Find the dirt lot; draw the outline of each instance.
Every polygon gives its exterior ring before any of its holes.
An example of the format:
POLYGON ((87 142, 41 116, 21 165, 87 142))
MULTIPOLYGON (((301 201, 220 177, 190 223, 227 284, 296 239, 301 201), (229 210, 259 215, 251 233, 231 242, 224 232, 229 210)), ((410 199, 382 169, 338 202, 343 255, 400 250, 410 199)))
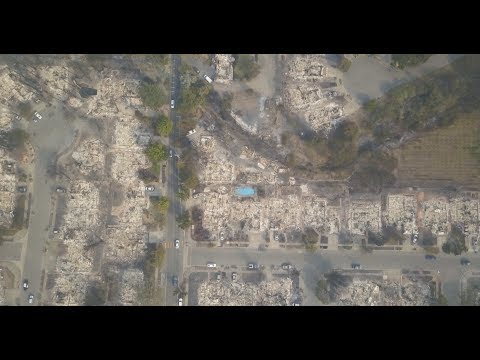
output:
POLYGON ((433 131, 401 148, 397 153, 398 161, 398 179, 402 182, 409 183, 413 181, 435 183, 440 184, 456 183, 464 185, 476 186, 480 185, 480 172, 479 161, 472 155, 471 148, 478 143, 480 129, 479 114, 460 118, 450 127, 433 131))

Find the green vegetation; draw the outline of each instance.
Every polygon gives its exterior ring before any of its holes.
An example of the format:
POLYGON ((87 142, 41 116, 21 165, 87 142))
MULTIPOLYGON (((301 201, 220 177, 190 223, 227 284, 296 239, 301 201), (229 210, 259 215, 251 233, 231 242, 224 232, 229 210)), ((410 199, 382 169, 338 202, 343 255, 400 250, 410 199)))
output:
POLYGON ((182 89, 179 101, 178 108, 179 112, 186 114, 192 113, 194 111, 199 107, 205 105, 207 101, 207 98, 211 90, 211 86, 203 80, 198 79, 198 80, 182 89))
POLYGON ((359 129, 355 123, 350 121, 344 121, 339 124, 330 137, 328 145, 330 155, 327 164, 327 168, 334 169, 348 166, 352 164, 357 155, 357 141, 359 129))
POLYGON ((19 230, 25 227, 24 220, 25 222, 25 208, 27 197, 27 196, 23 194, 17 197, 14 211, 13 216, 14 214, 12 225, 12 229, 16 229, 19 230))
POLYGON ((395 226, 393 225, 388 225, 382 228, 382 232, 383 240, 384 238, 386 244, 397 245, 402 245, 405 239, 402 231, 395 226))
POLYGON ((309 227, 306 227, 303 234, 302 235, 302 240, 305 244, 306 245, 310 244, 314 244, 318 243, 319 239, 318 240, 319 236, 318 234, 313 228, 309 227))
POLYGON ((178 190, 178 191, 177 195, 179 199, 183 201, 187 200, 190 196, 190 194, 189 189, 182 185, 181 185, 178 190))
POLYGON ((180 228, 185 230, 186 229, 192 224, 190 217, 190 215, 188 211, 185 211, 182 215, 178 216, 176 220, 180 228))
POLYGON ((149 54, 148 56, 147 54, 147 59, 151 61, 153 63, 157 65, 164 66, 168 65, 170 60, 170 55, 166 54, 149 54))
POLYGON ((139 91, 139 95, 142 100, 144 105, 150 108, 154 109, 158 109, 163 105, 167 104, 168 100, 167 95, 163 89, 159 85, 152 83, 145 83, 140 86, 139 91))
POLYGON ((457 225, 451 227, 452 228, 448 236, 448 240, 442 245, 442 249, 445 253, 450 254, 459 255, 463 252, 465 252, 468 250, 465 243, 465 235, 464 235, 461 227, 457 225))
POLYGON ((154 209, 162 214, 166 214, 170 205, 167 197, 161 196, 163 197, 155 198, 151 197, 151 203, 154 209))
POLYGON ((330 301, 330 297, 328 289, 328 283, 326 279, 320 279, 317 284, 315 293, 318 299, 324 304, 328 304, 330 301))
POLYGON ((385 244, 385 240, 382 235, 369 230, 367 232, 368 243, 377 245, 378 246, 382 246, 385 244))
POLYGON ((22 102, 18 104, 18 109, 20 116, 24 118, 25 119, 29 120, 33 117, 34 111, 31 106, 30 102, 22 102))
POLYGON ((146 148, 145 153, 148 158, 153 164, 157 164, 168 159, 168 152, 166 146, 162 144, 156 143, 152 143, 146 148))
POLYGON ((155 172, 154 169, 150 168, 146 168, 148 169, 138 169, 137 174, 138 178, 143 181, 149 183, 147 182, 151 182, 158 181, 159 177, 159 171, 155 172))
POLYGON ((435 303, 432 305, 437 306, 448 306, 448 301, 446 297, 445 297, 443 293, 440 293, 437 298, 435 303))
POLYGON ((234 79, 239 80, 246 80, 248 81, 256 77, 260 72, 260 66, 254 59, 253 55, 249 54, 237 54, 233 56, 235 57, 235 61, 233 64, 234 75, 234 79))
POLYGON ((156 134, 160 136, 167 137, 170 135, 173 129, 173 123, 170 118, 164 115, 162 115, 157 119, 155 131, 156 129, 156 134))
POLYGON ((343 72, 348 72, 349 69, 351 65, 351 61, 348 59, 347 59, 343 54, 339 65, 338 66, 339 69, 343 72))
POLYGON ((392 62, 391 60, 392 65, 402 69, 413 66, 421 64, 427 61, 432 55, 433 54, 392 54, 392 62))
POLYGON ((392 154, 379 150, 368 150, 360 153, 358 159, 355 171, 349 180, 349 185, 352 192, 365 192, 380 193, 384 187, 390 186, 395 182, 395 178, 392 173, 397 165, 397 160, 392 154))

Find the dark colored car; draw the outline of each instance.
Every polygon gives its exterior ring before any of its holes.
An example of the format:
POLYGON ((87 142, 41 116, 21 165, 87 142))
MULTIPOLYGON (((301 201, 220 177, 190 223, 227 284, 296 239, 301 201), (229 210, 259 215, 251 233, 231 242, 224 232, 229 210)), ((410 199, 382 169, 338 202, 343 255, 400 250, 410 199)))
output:
POLYGON ((428 254, 426 256, 425 254, 425 259, 430 260, 436 260, 436 257, 434 255, 428 254))
POLYGON ((354 263, 350 266, 352 266, 352 269, 361 269, 361 265, 357 263, 354 263))
POLYGON ((472 265, 471 264, 471 263, 468 259, 464 258, 462 258, 461 261, 461 265, 466 266, 472 265))
POLYGON ((17 189, 18 192, 23 193, 27 192, 27 187, 25 186, 19 186, 17 189))
POLYGON ((178 280, 177 276, 174 275, 172 278, 172 285, 175 287, 179 286, 178 285, 178 280))

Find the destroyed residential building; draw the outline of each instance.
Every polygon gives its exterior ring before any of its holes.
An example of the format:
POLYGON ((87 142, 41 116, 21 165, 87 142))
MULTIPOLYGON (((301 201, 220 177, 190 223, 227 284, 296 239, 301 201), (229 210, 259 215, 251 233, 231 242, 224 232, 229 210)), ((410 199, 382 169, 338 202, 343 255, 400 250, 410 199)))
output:
POLYGON ((102 175, 105 167, 105 159, 106 147, 104 143, 98 139, 91 138, 84 141, 78 146, 72 154, 72 158, 73 158, 80 172, 84 175, 89 176, 87 175, 97 174, 102 175))
POLYGON ((291 305, 292 300, 295 296, 292 278, 282 278, 269 281, 263 281, 258 284, 226 281, 208 281, 201 284, 198 289, 198 305, 203 306, 286 306, 291 305))
POLYGON ((417 206, 416 195, 414 194, 389 194, 387 197, 387 214, 386 218, 387 224, 396 226, 397 229, 403 231, 403 234, 412 234, 417 232, 416 215, 417 206))
POLYGON ((134 268, 131 268, 123 271, 120 290, 120 301, 122 305, 133 305, 137 304, 138 298, 138 293, 141 289, 144 282, 144 275, 142 270, 134 268))
POLYGON ((428 200, 423 201, 423 225, 433 233, 437 235, 445 235, 448 230, 448 218, 449 204, 446 198, 433 198, 428 200))
POLYGON ((377 233, 379 233, 381 229, 381 206, 380 201, 355 200, 350 203, 349 211, 348 228, 351 233, 357 235, 365 235, 368 230, 377 233))
POLYGON ((216 71, 215 80, 216 82, 224 84, 228 84, 233 81, 233 62, 235 61, 234 57, 230 54, 215 54, 213 62, 214 62, 215 70, 216 71))
POLYGON ((72 306, 83 305, 89 282, 89 275, 82 273, 62 273, 57 276, 55 280, 55 288, 53 295, 52 302, 56 305, 72 306))
POLYGON ((0 157, 1 161, 0 172, 0 226, 11 227, 15 205, 16 179, 15 170, 16 165, 13 159, 9 158, 7 153, 4 149, 0 148, 0 157))
POLYGON ((420 279, 410 280, 404 277, 401 282, 392 280, 372 280, 354 279, 350 286, 338 288, 335 297, 335 305, 354 306, 428 306, 433 304, 435 300, 431 295, 431 283, 420 279))
POLYGON ((479 197, 477 192, 466 192, 461 195, 450 200, 450 210, 451 222, 458 224, 462 227, 464 234, 468 237, 476 237, 479 232, 479 227, 480 223, 479 218, 479 197))

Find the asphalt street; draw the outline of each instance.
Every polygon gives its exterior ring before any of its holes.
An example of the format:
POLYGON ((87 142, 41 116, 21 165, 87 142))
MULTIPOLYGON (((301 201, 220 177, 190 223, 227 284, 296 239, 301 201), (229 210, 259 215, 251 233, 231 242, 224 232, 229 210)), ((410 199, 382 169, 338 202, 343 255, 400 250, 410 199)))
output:
POLYGON ((55 104, 48 108, 41 106, 36 107, 43 118, 37 122, 30 121, 28 131, 35 150, 36 158, 33 173, 33 188, 28 190, 32 192, 32 201, 26 251, 24 260, 23 279, 28 279, 30 288, 21 295, 20 305, 28 305, 28 294, 34 294, 33 304, 37 304, 40 293, 46 243, 50 229, 50 218, 52 194, 55 188, 55 179, 47 175, 47 169, 56 164, 56 155, 69 146, 73 140, 74 134, 74 129, 66 120, 61 105, 55 104))
MULTIPOLYGON (((174 156, 168 158, 167 166, 166 170, 167 174, 167 196, 171 205, 167 214, 166 231, 166 242, 172 244, 176 239, 180 239, 180 249, 175 249, 174 245, 166 248, 166 260, 165 273, 167 282, 166 287, 166 306, 172 306, 178 305, 178 296, 174 294, 175 288, 172 283, 173 276, 177 276, 180 286, 183 278, 183 246, 184 242, 183 235, 183 231, 179 229, 176 223, 176 219, 182 212, 181 204, 176 195, 178 188, 178 179, 177 158, 174 156)), ((180 65, 180 56, 176 55, 172 55, 172 68, 171 91, 170 97, 177 105, 180 91, 178 66, 180 65)), ((169 146, 172 150, 177 135, 178 137, 177 116, 175 108, 170 108, 170 117, 174 124, 174 128, 169 139, 169 146)))
POLYGON ((465 274, 466 270, 471 271, 480 271, 480 259, 477 255, 468 257, 471 261, 471 265, 467 267, 460 265, 461 257, 441 254, 437 255, 435 260, 425 260, 425 252, 397 252, 381 250, 376 250, 371 253, 363 253, 359 251, 347 250, 318 252, 313 254, 294 250, 269 250, 261 251, 253 249, 215 248, 191 248, 188 257, 190 266, 200 266, 205 267, 207 262, 211 261, 216 263, 217 267, 226 266, 246 266, 248 262, 255 262, 266 267, 273 265, 279 265, 284 262, 290 262, 301 272, 306 294, 306 303, 313 305, 317 303, 313 295, 320 274, 328 272, 333 269, 351 269, 352 263, 360 263, 363 269, 376 270, 392 270, 401 269, 431 271, 439 276, 444 288, 444 294, 452 305, 458 303, 460 280, 465 274))

